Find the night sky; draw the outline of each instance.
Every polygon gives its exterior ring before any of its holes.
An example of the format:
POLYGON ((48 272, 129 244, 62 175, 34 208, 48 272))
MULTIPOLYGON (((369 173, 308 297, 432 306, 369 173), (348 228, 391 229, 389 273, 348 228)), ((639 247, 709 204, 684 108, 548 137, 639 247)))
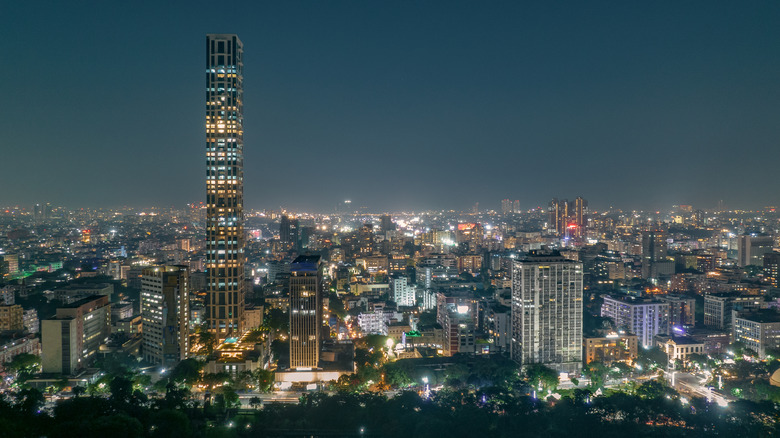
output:
POLYGON ((119 2, 5 1, 0 12, 0 91, 4 105, 0 119, 0 205, 49 203, 71 207, 176 206, 205 200, 204 55, 206 33, 237 33, 244 43, 245 207, 328 211, 345 198, 376 211, 435 209, 499 208, 502 198, 519 199, 523 209, 546 204, 551 197, 590 199, 591 208, 668 208, 680 202, 710 209, 722 198, 728 207, 754 208, 780 204, 780 1, 736 2, 470 2, 434 1, 119 2))

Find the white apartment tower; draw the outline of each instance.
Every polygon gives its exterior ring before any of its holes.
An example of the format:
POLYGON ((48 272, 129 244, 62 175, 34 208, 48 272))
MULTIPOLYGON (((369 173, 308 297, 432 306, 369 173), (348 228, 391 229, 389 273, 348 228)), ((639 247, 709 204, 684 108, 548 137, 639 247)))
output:
POLYGON ((512 263, 512 300, 511 357, 521 365, 536 364, 543 364, 562 372, 575 373, 581 371, 582 364, 583 267, 581 263, 566 259, 556 252, 545 254, 532 251, 529 255, 512 263))

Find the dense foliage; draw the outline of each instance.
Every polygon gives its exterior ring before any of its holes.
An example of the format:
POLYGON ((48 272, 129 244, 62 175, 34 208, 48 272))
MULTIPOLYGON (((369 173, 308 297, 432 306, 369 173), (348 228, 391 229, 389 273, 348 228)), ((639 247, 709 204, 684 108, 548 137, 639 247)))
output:
POLYGON ((674 391, 655 381, 642 384, 633 394, 619 393, 597 397, 587 390, 574 390, 559 400, 542 401, 501 386, 472 390, 441 390, 428 400, 413 391, 405 391, 389 399, 380 394, 341 392, 331 395, 316 393, 305 395, 297 405, 271 404, 261 409, 237 410, 224 405, 202 404, 189 400, 186 393, 171 383, 159 398, 148 398, 127 379, 115 376, 109 383, 110 394, 103 396, 80 396, 61 402, 50 412, 42 411, 43 395, 35 390, 23 390, 12 399, 0 399, 0 429, 5 437, 131 437, 298 436, 323 434, 387 437, 407 436, 424 437, 515 437, 519 434, 554 437, 579 436, 586 430, 589 436, 613 437, 638 436, 746 436, 755 437, 776 435, 779 410, 772 404, 741 401, 722 408, 699 399, 682 404, 674 391))

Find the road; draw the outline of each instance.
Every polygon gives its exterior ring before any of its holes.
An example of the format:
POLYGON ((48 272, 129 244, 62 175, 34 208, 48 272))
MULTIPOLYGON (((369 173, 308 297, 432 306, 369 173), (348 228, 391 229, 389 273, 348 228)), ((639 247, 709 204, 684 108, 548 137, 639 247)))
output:
MULTIPOLYGON (((673 382, 673 386, 678 392, 698 397, 702 397, 716 403, 720 406, 726 406, 732 399, 711 387, 704 386, 705 380, 692 374, 683 372, 674 372, 673 382)), ((672 373, 668 373, 667 378, 672 379, 672 373)))
POLYGON ((291 391, 278 391, 280 392, 264 393, 248 392, 239 394, 239 399, 243 408, 250 408, 250 400, 255 397, 259 398, 262 404, 278 403, 297 404, 300 398, 303 394, 303 392, 291 391))

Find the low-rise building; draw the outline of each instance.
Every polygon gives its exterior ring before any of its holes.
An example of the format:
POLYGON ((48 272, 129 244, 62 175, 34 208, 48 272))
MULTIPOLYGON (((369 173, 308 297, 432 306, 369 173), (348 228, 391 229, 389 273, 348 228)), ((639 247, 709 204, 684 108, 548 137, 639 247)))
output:
POLYGON ((679 360, 684 363, 689 362, 691 354, 704 354, 706 345, 691 338, 685 337, 674 337, 662 338, 658 340, 657 344, 667 355, 668 359, 670 362, 679 360))
POLYGON ((605 336, 593 337, 583 337, 583 344, 584 360, 586 364, 596 361, 609 365, 615 362, 622 362, 631 365, 637 357, 638 351, 638 339, 636 335, 611 333, 605 336))

